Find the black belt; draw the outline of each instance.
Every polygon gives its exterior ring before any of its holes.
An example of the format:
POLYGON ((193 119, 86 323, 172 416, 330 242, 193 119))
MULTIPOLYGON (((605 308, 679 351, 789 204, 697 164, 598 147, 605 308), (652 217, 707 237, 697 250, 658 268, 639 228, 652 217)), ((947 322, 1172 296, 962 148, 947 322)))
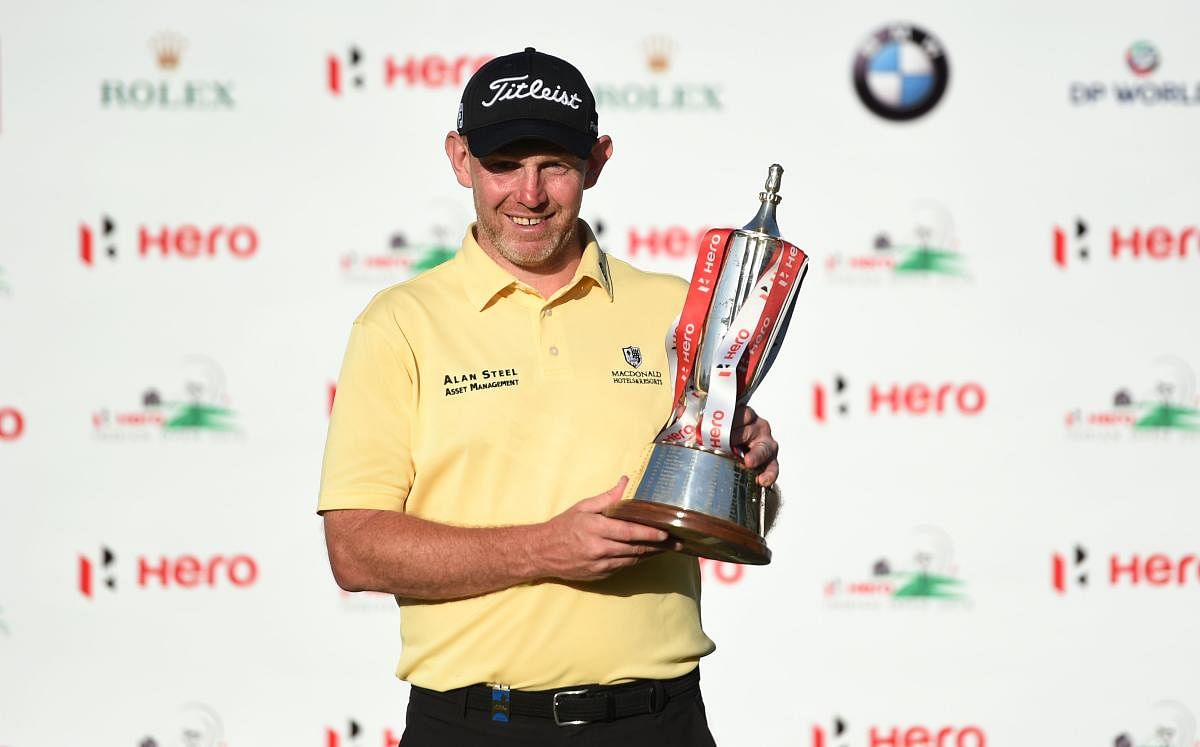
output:
MULTIPOLYGON (((641 680, 619 685, 585 685, 550 691, 508 691, 508 710, 511 714, 528 717, 551 719, 560 726, 606 721, 660 712, 670 700, 699 689, 699 668, 683 676, 668 680, 641 680)), ((493 688, 487 685, 474 685, 466 688, 466 707, 473 710, 494 711, 493 688)), ((448 693, 436 693, 444 698, 448 693)))

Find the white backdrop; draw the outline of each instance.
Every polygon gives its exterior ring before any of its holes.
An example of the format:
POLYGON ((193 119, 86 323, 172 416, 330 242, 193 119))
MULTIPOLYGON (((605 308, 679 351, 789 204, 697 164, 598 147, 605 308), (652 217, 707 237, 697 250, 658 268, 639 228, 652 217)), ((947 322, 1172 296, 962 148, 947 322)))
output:
POLYGON ((445 165, 441 139, 453 123, 462 77, 479 59, 532 45, 575 61, 596 90, 617 152, 582 210, 609 251, 649 269, 690 274, 696 234, 705 226, 742 225, 753 213, 768 163, 784 164, 780 227, 814 259, 786 345, 754 403, 775 424, 787 501, 767 568, 705 564, 704 623, 719 648, 703 665, 708 715, 720 744, 836 747, 1066 744, 1195 747, 1200 686, 1197 458, 1197 406, 1200 159, 1192 147, 1200 115, 1199 6, 1183 2, 1097 3, 624 3, 546 11, 471 2, 452 6, 367 2, 341 7, 271 3, 1 2, 0 13, 0 746, 113 745, 382 745, 402 731, 406 687, 390 674, 398 653, 397 611, 389 597, 342 594, 331 581, 314 508, 329 398, 351 321, 375 291, 409 276, 459 240, 472 205, 445 165), (856 50, 869 34, 896 22, 912 22, 942 42, 950 85, 932 112, 909 123, 883 120, 860 103, 850 73, 856 50), (914 243, 956 253, 955 273, 896 271, 914 243))

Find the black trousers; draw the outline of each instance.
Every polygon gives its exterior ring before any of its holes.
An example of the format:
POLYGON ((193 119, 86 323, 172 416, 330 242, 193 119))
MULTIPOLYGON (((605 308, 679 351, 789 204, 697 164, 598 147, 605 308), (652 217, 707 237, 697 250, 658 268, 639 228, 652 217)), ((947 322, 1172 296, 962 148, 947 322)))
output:
POLYGON ((512 714, 508 722, 493 721, 489 712, 465 708, 465 694, 460 690, 452 690, 444 693, 413 687, 410 695, 405 729, 400 743, 401 747, 553 747, 560 745, 575 747, 607 746, 628 747, 716 747, 707 723, 703 701, 699 689, 671 699, 660 712, 574 726, 557 726, 552 719, 529 717, 512 714))

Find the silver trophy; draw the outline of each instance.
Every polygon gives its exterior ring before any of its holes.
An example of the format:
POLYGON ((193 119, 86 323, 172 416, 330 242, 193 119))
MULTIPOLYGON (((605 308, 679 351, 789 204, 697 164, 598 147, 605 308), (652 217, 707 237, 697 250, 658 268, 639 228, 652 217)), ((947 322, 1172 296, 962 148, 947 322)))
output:
POLYGON ((779 499, 776 489, 757 485, 758 471, 746 467, 728 441, 735 405, 745 405, 772 365, 787 329, 808 261, 806 254, 781 238, 775 215, 783 169, 777 164, 770 167, 758 212, 741 230, 721 229, 710 231, 703 239, 687 301, 675 337, 676 404, 669 421, 645 453, 640 475, 631 480, 623 501, 607 511, 608 515, 666 529, 690 554, 737 563, 767 564, 772 556, 763 538, 779 499))

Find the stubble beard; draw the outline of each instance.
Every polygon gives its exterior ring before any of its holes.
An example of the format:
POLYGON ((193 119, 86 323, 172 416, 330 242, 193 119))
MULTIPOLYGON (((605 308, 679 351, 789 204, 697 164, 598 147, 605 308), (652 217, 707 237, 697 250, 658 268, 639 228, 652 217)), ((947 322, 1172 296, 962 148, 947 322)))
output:
MULTIPOLYGON (((575 244, 578 232, 578 220, 573 220, 569 227, 550 236, 544 246, 538 248, 532 253, 519 251, 509 243, 502 229, 489 221, 480 220, 477 224, 489 246, 514 266, 529 270, 536 270, 552 266, 575 244)), ((508 221, 507 217, 500 215, 499 221, 508 221)))

